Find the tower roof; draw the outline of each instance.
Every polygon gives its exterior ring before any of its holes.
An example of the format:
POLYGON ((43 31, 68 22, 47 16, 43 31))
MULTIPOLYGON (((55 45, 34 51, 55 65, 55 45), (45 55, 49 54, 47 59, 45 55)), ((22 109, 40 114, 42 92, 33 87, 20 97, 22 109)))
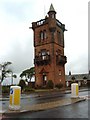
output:
POLYGON ((53 4, 51 4, 50 7, 49 12, 53 12, 51 11, 56 12, 53 6, 53 4))

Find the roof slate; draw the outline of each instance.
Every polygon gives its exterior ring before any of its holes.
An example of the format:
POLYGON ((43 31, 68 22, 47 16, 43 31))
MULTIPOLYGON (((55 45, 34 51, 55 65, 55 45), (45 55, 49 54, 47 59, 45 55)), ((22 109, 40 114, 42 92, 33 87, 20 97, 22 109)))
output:
POLYGON ((89 79, 90 81, 90 74, 74 74, 72 75, 66 75, 65 78, 66 76, 66 81, 68 81, 72 80, 73 75, 74 76, 76 80, 85 80, 82 78, 86 77, 88 81, 89 79))

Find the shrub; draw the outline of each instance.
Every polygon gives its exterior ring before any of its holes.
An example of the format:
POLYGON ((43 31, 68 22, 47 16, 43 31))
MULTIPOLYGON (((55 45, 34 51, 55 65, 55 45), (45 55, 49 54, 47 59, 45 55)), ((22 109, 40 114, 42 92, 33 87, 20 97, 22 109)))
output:
POLYGON ((90 81, 89 82, 88 80, 87 85, 90 89, 90 81))
POLYGON ((24 80, 21 79, 19 83, 19 86, 21 86, 21 92, 23 90, 26 85, 24 80))
POLYGON ((27 86, 24 88, 24 92, 30 92, 35 90, 29 86, 27 86))
POLYGON ((46 87, 49 89, 53 89, 54 85, 52 81, 53 80, 48 80, 46 87))
POLYGON ((8 93, 9 95, 10 91, 10 86, 2 86, 2 93, 8 93))
POLYGON ((75 79, 76 79, 73 75, 71 79, 72 83, 75 83, 75 79))
POLYGON ((63 86, 63 84, 61 83, 57 84, 54 86, 59 89, 61 89, 63 86))
POLYGON ((36 84, 35 89, 41 89, 43 87, 41 86, 37 85, 36 84))

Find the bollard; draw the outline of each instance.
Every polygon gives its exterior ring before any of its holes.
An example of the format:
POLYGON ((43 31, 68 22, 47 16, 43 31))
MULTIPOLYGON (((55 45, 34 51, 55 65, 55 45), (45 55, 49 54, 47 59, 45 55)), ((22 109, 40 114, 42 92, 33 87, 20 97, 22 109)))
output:
POLYGON ((20 110, 20 101, 21 91, 21 87, 19 86, 11 86, 10 88, 10 92, 9 105, 9 109, 12 110, 20 110))
POLYGON ((79 91, 78 93, 79 89, 78 84, 77 83, 73 83, 72 85, 71 83, 71 96, 72 98, 76 98, 79 97, 79 91))

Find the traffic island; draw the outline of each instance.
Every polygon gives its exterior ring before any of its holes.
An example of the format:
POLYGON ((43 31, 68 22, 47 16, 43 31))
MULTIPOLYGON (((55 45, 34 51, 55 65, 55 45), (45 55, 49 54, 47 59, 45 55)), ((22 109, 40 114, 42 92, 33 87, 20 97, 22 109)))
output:
POLYGON ((22 106, 20 110, 14 111, 16 110, 9 110, 9 109, 5 111, 6 112, 2 114, 18 114, 28 112, 34 112, 39 111, 46 110, 58 107, 72 104, 83 101, 87 100, 84 98, 77 97, 79 98, 69 98, 61 99, 57 101, 48 102, 44 103, 37 104, 24 106, 25 105, 22 106))

